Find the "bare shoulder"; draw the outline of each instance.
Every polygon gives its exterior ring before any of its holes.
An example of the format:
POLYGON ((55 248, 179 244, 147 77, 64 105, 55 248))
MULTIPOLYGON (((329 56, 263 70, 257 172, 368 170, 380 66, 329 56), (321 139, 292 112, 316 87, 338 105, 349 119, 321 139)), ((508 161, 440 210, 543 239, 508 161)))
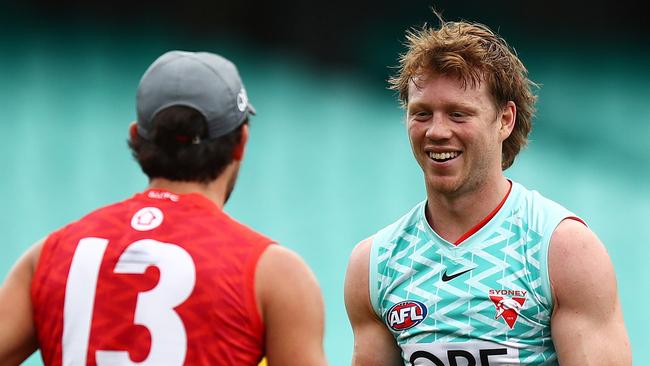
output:
POLYGON ((357 244, 351 253, 346 275, 344 294, 346 308, 348 316, 354 335, 354 348, 352 364, 356 366, 385 366, 402 365, 401 351, 392 334, 376 314, 372 306, 369 282, 370 273, 369 268, 374 237, 370 237, 357 244))
POLYGON ((296 253, 290 249, 279 245, 271 245, 264 252, 259 259, 255 273, 255 285, 261 314, 263 318, 268 314, 270 305, 276 305, 291 298, 295 300, 302 299, 310 303, 318 308, 322 308, 322 297, 319 285, 315 276, 305 261, 296 253))
POLYGON ((355 246, 350 255, 348 267, 348 271, 358 271, 366 273, 366 279, 367 277, 367 271, 369 264, 370 255, 372 244, 373 237, 369 237, 361 241, 355 246))
POLYGON ((617 284, 613 266, 604 245, 596 235, 583 224, 575 220, 567 219, 559 224, 552 236, 548 256, 548 266, 554 301, 553 313, 551 319, 551 331, 559 362, 563 365, 591 365, 596 364, 626 366, 631 364, 631 354, 620 301, 618 297, 617 284))
POLYGON ((279 245, 271 245, 262 254, 258 262, 255 274, 255 284, 258 301, 263 319, 268 313, 270 308, 282 303, 289 301, 301 299, 312 305, 317 309, 322 308, 322 297, 319 285, 315 276, 305 261, 296 253, 290 249, 279 245))
POLYGON ((11 273, 22 278, 27 277, 30 281, 32 276, 36 269, 46 238, 43 238, 32 245, 19 259, 15 265, 11 273))
POLYGON ((575 220, 567 219, 559 224, 552 236, 549 251, 549 274, 553 290, 559 301, 571 301, 571 299, 581 299, 575 294, 590 294, 599 298, 616 294, 616 283, 614 269, 605 247, 597 235, 582 223, 575 220))
POLYGON ((592 251, 596 251, 600 253, 605 253, 605 248, 595 233, 584 224, 579 221, 571 219, 566 219, 561 222, 553 233, 551 240, 551 248, 556 251, 560 251, 565 254, 587 250, 592 251))
POLYGON ((259 259, 255 276, 256 291, 261 314, 266 330, 266 356, 269 366, 278 365, 290 366, 297 365, 327 365, 323 347, 324 319, 324 306, 321 291, 315 276, 304 260, 299 255, 288 248, 277 245, 270 245, 259 259))
POLYGON ((353 327, 359 322, 363 322, 369 320, 374 320, 374 312, 372 309, 369 290, 369 264, 373 237, 370 237, 359 242, 352 251, 350 257, 345 278, 344 293, 344 298, 347 311, 353 327))
POLYGON ((24 293, 26 298, 25 299, 31 306, 31 302, 27 295, 30 291, 32 279, 40 258, 41 252, 46 239, 42 239, 32 245, 18 260, 9 273, 1 289, 0 296, 11 298, 16 293, 24 293))
POLYGON ((310 281, 315 279, 310 269, 304 260, 296 253, 290 249, 279 245, 270 245, 260 257, 257 267, 257 272, 259 277, 263 277, 272 280, 275 278, 294 279, 300 279, 306 276, 305 280, 310 281))
POLYGON ((41 253, 46 240, 46 238, 43 238, 32 245, 32 247, 27 251, 25 255, 33 274, 36 269, 36 267, 40 258, 41 253))
POLYGON ((369 258, 371 248, 374 237, 375 236, 371 236, 359 242, 353 249, 351 255, 351 259, 360 259, 364 260, 369 258))
POLYGON ((369 280, 369 263, 372 244, 372 236, 358 243, 351 252, 347 269, 345 280, 345 296, 346 304, 351 301, 356 302, 355 297, 356 299, 369 302, 368 286, 369 280))
POLYGON ((31 296, 30 292, 32 280, 39 258, 45 240, 40 240, 24 253, 14 266, 0 288, 0 338, 2 342, 0 346, 0 365, 18 365, 37 349, 36 335, 33 322, 31 296))

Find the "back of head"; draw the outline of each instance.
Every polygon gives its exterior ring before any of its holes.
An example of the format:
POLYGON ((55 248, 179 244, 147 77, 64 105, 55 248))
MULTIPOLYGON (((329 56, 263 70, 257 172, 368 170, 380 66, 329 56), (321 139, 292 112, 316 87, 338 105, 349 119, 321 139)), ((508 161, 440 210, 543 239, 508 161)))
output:
POLYGON ((134 158, 138 161, 143 171, 150 179, 163 178, 173 181, 186 181, 205 183, 215 180, 232 161, 234 148, 241 141, 241 125, 230 132, 216 138, 209 138, 207 124, 205 117, 195 109, 184 106, 170 106, 159 112, 153 120, 149 139, 145 139, 140 136, 128 142, 132 150, 134 158))
POLYGON ((178 51, 171 51, 162 55, 147 69, 140 82, 137 94, 137 137, 130 139, 129 144, 136 159, 144 172, 150 179, 163 178, 175 181, 187 181, 207 183, 217 178, 232 161, 234 149, 241 140, 241 127, 255 111, 248 101, 247 95, 235 65, 221 56, 205 52, 197 53, 178 51))
POLYGON ((458 77, 464 87, 478 87, 480 83, 485 81, 496 108, 503 108, 508 101, 513 101, 518 109, 514 128, 510 136, 503 142, 502 167, 503 171, 511 166, 517 154, 527 143, 528 135, 531 130, 536 98, 531 89, 535 84, 528 79, 528 72, 513 50, 509 47, 505 40, 493 32, 486 25, 464 22, 445 22, 439 15, 440 27, 436 29, 427 26, 407 32, 407 52, 401 55, 398 73, 388 80, 392 89, 396 90, 403 105, 407 106, 409 84, 413 78, 421 74, 431 73, 448 75, 458 77))

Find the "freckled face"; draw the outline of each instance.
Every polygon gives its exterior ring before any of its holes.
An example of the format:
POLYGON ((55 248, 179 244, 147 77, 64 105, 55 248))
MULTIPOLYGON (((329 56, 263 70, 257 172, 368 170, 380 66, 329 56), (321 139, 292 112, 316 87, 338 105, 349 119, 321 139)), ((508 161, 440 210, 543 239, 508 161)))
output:
POLYGON ((514 105, 510 101, 505 111, 497 111, 486 87, 486 82, 482 82, 477 88, 463 88, 461 82, 453 76, 435 74, 417 77, 410 82, 407 109, 407 129, 413 153, 423 171, 428 193, 440 193, 446 195, 455 195, 474 190, 485 184, 491 184, 492 180, 501 177, 501 159, 502 143, 509 135, 512 128, 512 123, 504 129, 504 121, 514 120, 514 105))

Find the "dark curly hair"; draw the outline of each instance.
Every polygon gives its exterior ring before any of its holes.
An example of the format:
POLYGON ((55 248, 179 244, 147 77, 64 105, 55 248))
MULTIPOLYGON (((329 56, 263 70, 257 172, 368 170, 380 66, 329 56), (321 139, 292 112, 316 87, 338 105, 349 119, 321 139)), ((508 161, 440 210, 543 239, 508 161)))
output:
POLYGON ((241 141, 243 124, 248 122, 247 120, 230 133, 213 139, 208 138, 208 127, 204 116, 195 109, 184 106, 172 106, 161 111, 153 119, 151 135, 151 139, 145 139, 138 135, 137 139, 129 139, 128 144, 133 156, 149 179, 163 178, 175 181, 187 181, 207 183, 217 178, 232 161, 234 148, 241 141))

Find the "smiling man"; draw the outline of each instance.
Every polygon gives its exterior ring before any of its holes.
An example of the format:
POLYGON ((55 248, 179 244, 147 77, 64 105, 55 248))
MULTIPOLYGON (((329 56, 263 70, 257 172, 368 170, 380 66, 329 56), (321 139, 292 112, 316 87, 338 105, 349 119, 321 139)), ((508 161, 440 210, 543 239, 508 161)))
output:
POLYGON ((406 127, 414 156, 423 171, 427 197, 403 217, 357 245, 352 253, 346 277, 345 300, 355 339, 353 365, 569 365, 629 365, 632 358, 618 298, 614 270, 604 246, 580 218, 558 204, 505 177, 503 171, 512 165, 516 156, 527 141, 536 99, 525 67, 503 39, 481 24, 442 21, 440 29, 426 28, 407 33, 408 51, 401 57, 399 73, 389 81, 406 109, 406 127))

